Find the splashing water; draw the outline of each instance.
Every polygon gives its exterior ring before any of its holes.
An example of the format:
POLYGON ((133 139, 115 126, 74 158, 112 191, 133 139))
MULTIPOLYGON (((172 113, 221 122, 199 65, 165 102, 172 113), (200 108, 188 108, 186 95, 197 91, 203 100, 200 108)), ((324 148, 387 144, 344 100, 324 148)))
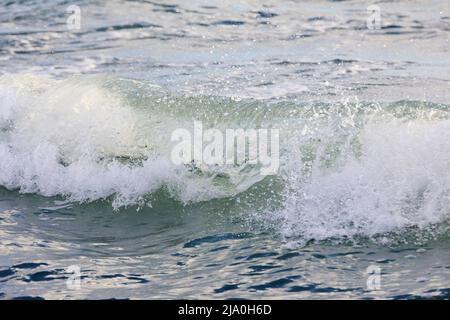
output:
POLYGON ((448 107, 407 101, 383 105, 356 103, 315 104, 311 105, 246 101, 236 102, 226 98, 173 96, 146 82, 104 76, 57 81, 30 77, 13 78, 3 77, 0 82, 3 98, 0 183, 7 188, 49 196, 66 196, 68 200, 86 202, 110 198, 115 208, 131 205, 145 205, 148 196, 165 187, 173 200, 188 203, 238 196, 264 179, 252 165, 236 166, 224 165, 211 171, 200 166, 197 171, 182 165, 174 165, 170 159, 170 134, 176 128, 188 125, 190 115, 218 128, 263 126, 280 128, 281 134, 281 170, 275 178, 282 184, 283 204, 268 215, 283 221, 282 234, 287 237, 301 236, 307 239, 326 239, 332 237, 370 236, 413 226, 422 227, 445 221, 449 213, 449 167, 450 143, 446 137, 450 130, 450 113, 448 107), (228 116, 233 109, 238 111, 228 116))

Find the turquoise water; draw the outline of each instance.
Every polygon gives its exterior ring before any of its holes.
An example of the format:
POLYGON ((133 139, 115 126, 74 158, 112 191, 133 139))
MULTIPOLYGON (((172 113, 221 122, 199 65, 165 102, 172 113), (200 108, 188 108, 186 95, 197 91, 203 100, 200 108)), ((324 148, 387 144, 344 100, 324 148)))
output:
POLYGON ((135 299, 156 298, 382 299, 449 298, 450 281, 449 211, 450 179, 449 33, 450 9, 446 1, 428 1, 426 11, 420 1, 380 3, 381 29, 366 29, 367 7, 362 1, 247 2, 215 1, 170 2, 136 1, 73 1, 81 10, 80 30, 67 30, 67 1, 0 1, 0 298, 84 299, 125 298, 135 299), (257 163, 206 165, 194 161, 182 166, 171 161, 171 132, 181 128, 192 129, 196 120, 207 128, 228 129, 274 128, 279 130, 279 170, 274 174, 263 176, 257 163))

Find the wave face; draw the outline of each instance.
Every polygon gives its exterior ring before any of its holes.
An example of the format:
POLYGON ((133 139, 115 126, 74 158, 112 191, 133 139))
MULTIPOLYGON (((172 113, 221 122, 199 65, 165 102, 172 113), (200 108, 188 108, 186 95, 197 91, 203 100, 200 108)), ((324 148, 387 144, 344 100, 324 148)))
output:
POLYGON ((0 185, 26 193, 65 197, 70 201, 83 202, 110 199, 114 208, 148 204, 151 195, 164 188, 174 200, 187 204, 224 198, 237 199, 244 191, 251 197, 262 197, 267 202, 281 196, 282 200, 274 209, 259 209, 256 215, 266 221, 281 221, 281 232, 287 237, 300 236, 306 239, 324 239, 335 237, 369 236, 412 227, 421 228, 448 221, 450 206, 450 112, 449 106, 408 101, 386 104, 349 102, 330 104, 305 104, 289 101, 238 101, 228 98, 173 95, 147 82, 106 76, 85 77, 57 80, 27 76, 1 76, 0 81, 0 185), (176 165, 170 160, 171 134, 176 128, 191 128, 194 120, 202 121, 205 126, 222 129, 269 127, 280 129, 280 170, 278 176, 262 177, 256 165, 226 165, 209 167, 197 163, 192 166, 176 165), (266 188, 257 188, 265 183, 266 188))

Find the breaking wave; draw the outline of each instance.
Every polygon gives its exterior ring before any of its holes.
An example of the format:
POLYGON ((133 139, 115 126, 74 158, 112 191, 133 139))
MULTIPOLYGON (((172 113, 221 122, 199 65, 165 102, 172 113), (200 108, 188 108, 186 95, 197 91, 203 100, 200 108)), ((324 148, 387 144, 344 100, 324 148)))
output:
POLYGON ((268 221, 282 221, 282 233, 287 237, 301 236, 307 239, 325 239, 330 237, 369 236, 411 227, 420 228, 448 221, 450 207, 450 106, 412 101, 402 101, 390 104, 345 102, 331 104, 301 103, 295 101, 258 101, 216 97, 175 95, 147 82, 109 76, 77 77, 59 80, 30 76, 4 75, 0 79, 0 184, 8 189, 48 196, 64 196, 68 201, 87 202, 108 198, 115 208, 132 205, 146 205, 151 194, 163 189, 175 200, 186 204, 234 197, 253 189, 265 193, 258 195, 268 201, 275 196, 283 198, 276 207, 258 209, 258 216, 268 221), (280 130, 280 172, 272 177, 262 177, 256 164, 210 166, 194 163, 190 166, 173 164, 170 159, 172 131, 178 128, 191 128, 194 120, 202 121, 206 126, 220 129, 233 128, 276 128, 280 130), (264 188, 256 188, 269 179, 276 182, 264 188))

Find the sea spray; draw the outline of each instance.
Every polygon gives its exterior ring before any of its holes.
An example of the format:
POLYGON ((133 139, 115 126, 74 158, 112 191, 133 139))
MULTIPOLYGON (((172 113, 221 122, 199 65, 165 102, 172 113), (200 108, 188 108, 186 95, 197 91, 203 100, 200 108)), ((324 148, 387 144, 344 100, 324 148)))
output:
POLYGON ((351 237, 389 232, 411 227, 421 228, 446 221, 449 215, 450 129, 450 112, 448 106, 408 101, 386 104, 345 102, 332 104, 292 103, 244 100, 240 101, 218 97, 173 95, 147 82, 106 76, 80 77, 64 80, 4 76, 0 78, 1 109, 0 160, 0 184, 6 188, 48 196, 62 196, 71 201, 89 202, 104 199, 111 200, 114 207, 146 204, 149 195, 164 189, 174 201, 186 204, 221 199, 236 199, 246 191, 247 199, 259 197, 251 192, 263 192, 262 198, 269 202, 276 197, 270 188, 257 188, 270 178, 281 185, 282 205, 265 210, 259 206, 256 212, 263 224, 278 221, 277 228, 285 238, 326 239, 332 237, 351 237), (171 135, 174 130, 191 126, 194 120, 219 129, 279 128, 279 172, 269 177, 262 175, 258 164, 250 163, 231 165, 225 163, 207 167, 201 163, 176 164, 171 161, 171 135))

